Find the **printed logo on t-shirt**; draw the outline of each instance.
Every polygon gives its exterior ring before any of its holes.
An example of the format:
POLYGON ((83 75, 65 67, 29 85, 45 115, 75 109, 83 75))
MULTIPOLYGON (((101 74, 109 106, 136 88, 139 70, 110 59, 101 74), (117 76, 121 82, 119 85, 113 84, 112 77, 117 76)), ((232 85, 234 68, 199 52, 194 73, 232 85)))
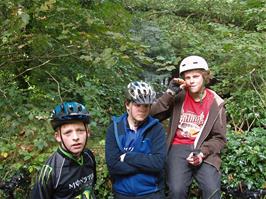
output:
POLYGON ((69 189, 74 189, 78 188, 83 185, 85 184, 91 186, 92 186, 93 181, 94 177, 94 174, 93 173, 87 176, 85 176, 69 184, 69 189))
POLYGON ((194 140, 199 132, 204 122, 204 115, 203 111, 200 115, 196 115, 195 113, 191 112, 186 112, 181 115, 180 122, 178 126, 179 130, 177 133, 177 136, 181 138, 186 138, 194 140))
POLYGON ((210 107, 213 102, 214 96, 207 88, 206 91, 206 95, 203 99, 202 102, 197 102, 190 96, 188 92, 186 94, 185 98, 181 112, 180 119, 178 122, 178 127, 172 143, 175 144, 193 144, 195 140, 199 134, 209 113, 210 107))

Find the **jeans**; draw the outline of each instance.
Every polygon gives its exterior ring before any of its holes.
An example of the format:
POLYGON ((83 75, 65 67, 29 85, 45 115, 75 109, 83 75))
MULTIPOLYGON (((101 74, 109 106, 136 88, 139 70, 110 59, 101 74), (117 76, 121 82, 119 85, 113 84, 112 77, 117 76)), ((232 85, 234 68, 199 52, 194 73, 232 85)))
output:
POLYGON ((188 164, 186 159, 193 149, 193 145, 181 145, 172 145, 168 155, 167 162, 166 173, 167 171, 167 184, 169 188, 169 199, 184 199, 188 198, 189 189, 193 179, 194 178, 198 184, 202 192, 202 199, 220 199, 221 195, 220 190, 220 174, 218 170, 213 166, 207 163, 203 163, 199 166, 195 166, 188 164))
POLYGON ((114 199, 165 199, 164 190, 163 190, 149 194, 141 196, 126 196, 118 193, 114 193, 114 199))

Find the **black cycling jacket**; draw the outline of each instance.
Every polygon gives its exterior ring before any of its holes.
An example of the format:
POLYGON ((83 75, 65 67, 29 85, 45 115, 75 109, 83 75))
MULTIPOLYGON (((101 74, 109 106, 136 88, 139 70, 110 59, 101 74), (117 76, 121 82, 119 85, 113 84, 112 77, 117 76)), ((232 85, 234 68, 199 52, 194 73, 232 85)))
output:
POLYGON ((51 156, 43 166, 37 177, 35 186, 34 186, 31 197, 33 199, 95 199, 93 191, 94 186, 96 182, 96 165, 95 158, 93 154, 89 149, 85 149, 78 161, 74 156, 59 147, 57 151, 51 156))

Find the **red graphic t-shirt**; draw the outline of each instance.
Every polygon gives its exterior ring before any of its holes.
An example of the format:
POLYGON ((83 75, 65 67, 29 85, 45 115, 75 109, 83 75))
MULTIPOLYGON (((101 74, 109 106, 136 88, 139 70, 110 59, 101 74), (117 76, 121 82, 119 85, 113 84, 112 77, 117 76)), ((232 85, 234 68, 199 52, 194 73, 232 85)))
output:
POLYGON ((208 89, 206 89, 206 95, 203 99, 202 102, 196 102, 190 95, 188 91, 186 93, 185 98, 181 112, 180 121, 179 121, 175 136, 172 143, 175 144, 193 144, 201 129, 207 117, 212 103, 214 98, 214 94, 208 89))

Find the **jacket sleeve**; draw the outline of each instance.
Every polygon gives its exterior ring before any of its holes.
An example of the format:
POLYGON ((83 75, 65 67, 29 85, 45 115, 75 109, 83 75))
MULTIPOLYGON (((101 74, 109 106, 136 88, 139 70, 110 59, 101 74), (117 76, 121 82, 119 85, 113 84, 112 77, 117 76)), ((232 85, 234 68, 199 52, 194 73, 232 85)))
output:
POLYGON ((161 97, 157 99, 155 103, 152 104, 150 115, 162 121, 170 117, 172 111, 172 107, 175 99, 175 97, 170 94, 166 93, 164 93, 161 97))
POLYGON ((31 199, 37 199, 35 198, 44 199, 49 199, 53 198, 53 194, 52 177, 52 168, 48 165, 44 165, 39 173, 36 178, 36 182, 33 188, 31 195, 31 199))
POLYGON ((151 172, 158 172, 162 170, 164 168, 166 155, 166 148, 165 131, 161 124, 159 126, 157 125, 152 128, 150 133, 154 134, 151 138, 151 153, 146 154, 144 153, 134 152, 130 152, 126 154, 124 161, 130 165, 139 169, 142 171, 151 172))
POLYGON ((119 148, 116 142, 115 134, 113 128, 114 130, 114 126, 112 125, 111 124, 107 130, 106 140, 105 147, 105 157, 108 169, 110 174, 113 175, 126 175, 136 173, 138 172, 138 169, 134 167, 129 165, 128 163, 120 161, 120 157, 123 153, 119 148))
POLYGON ((224 146, 226 142, 226 118, 225 109, 226 108, 222 107, 219 112, 218 116, 215 121, 212 129, 209 135, 203 143, 201 147, 201 150, 205 156, 208 156, 210 154, 219 154, 224 147, 224 146))
POLYGON ((92 161, 93 165, 93 175, 94 173, 93 186, 97 185, 96 184, 97 178, 96 163, 95 156, 93 152, 89 149, 87 149, 87 152, 93 162, 92 161))

